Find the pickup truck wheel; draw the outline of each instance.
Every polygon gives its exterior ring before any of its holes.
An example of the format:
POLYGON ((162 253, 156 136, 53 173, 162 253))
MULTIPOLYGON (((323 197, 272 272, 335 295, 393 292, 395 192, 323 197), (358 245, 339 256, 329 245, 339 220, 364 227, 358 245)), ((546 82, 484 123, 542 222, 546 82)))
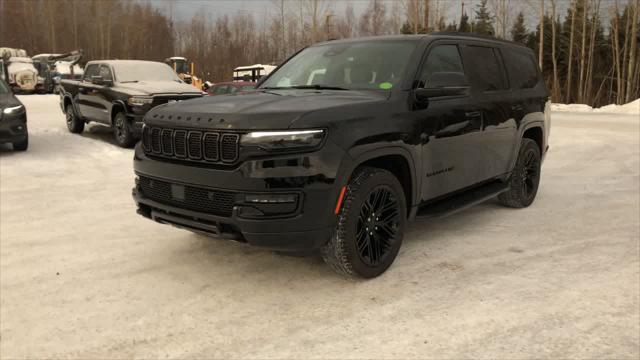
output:
POLYGON ((499 195, 498 199, 502 205, 514 208, 521 208, 528 207, 535 199, 539 185, 541 169, 541 158, 539 146, 535 141, 527 138, 523 139, 516 164, 508 180, 511 189, 499 195))
POLYGON ((81 133, 84 129, 85 124, 83 120, 79 119, 74 110, 72 105, 70 104, 66 106, 65 111, 66 120, 67 126, 69 131, 73 133, 81 133))
POLYGON ((126 148, 130 147, 136 142, 131 132, 128 120, 125 114, 120 112, 116 114, 113 123, 113 127, 114 135, 115 139, 119 146, 126 148))
POLYGON ((14 150, 19 151, 26 151, 28 148, 29 141, 28 140, 28 133, 23 140, 18 142, 14 142, 12 143, 13 147, 14 150))
POLYGON ((367 167, 357 169, 347 186, 338 218, 338 223, 329 241, 321 250, 323 259, 339 273, 366 278, 373 278, 383 273, 392 263, 396 257, 401 245, 406 222, 406 204, 403 188, 395 176, 386 170, 367 167))

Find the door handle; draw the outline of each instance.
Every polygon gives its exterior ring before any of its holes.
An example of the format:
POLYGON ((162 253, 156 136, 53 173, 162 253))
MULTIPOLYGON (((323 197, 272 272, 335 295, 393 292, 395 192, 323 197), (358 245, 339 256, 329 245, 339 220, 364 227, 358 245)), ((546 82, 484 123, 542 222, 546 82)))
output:
POLYGON ((522 105, 520 104, 515 104, 517 105, 512 105, 511 107, 512 111, 522 111, 524 109, 522 105))
POLYGON ((470 112, 465 112, 465 117, 468 119, 473 119, 480 118, 482 114, 481 115, 481 111, 472 111, 470 112))

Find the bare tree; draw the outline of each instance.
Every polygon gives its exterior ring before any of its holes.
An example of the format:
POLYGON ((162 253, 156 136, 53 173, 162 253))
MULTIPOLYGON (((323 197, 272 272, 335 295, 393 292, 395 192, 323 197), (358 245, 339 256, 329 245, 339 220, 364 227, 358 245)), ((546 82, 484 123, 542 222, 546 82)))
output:
POLYGON ((577 0, 572 0, 571 7, 571 25, 570 25, 569 50, 567 61, 567 71, 566 94, 566 101, 569 102, 571 101, 572 77, 573 73, 572 71, 574 42, 575 24, 577 0))
POLYGON ((638 45, 637 41, 639 35, 638 30, 638 26, 640 6, 640 0, 635 0, 635 4, 631 6, 630 11, 632 11, 634 15, 628 15, 632 18, 631 32, 627 34, 630 39, 629 54, 629 59, 627 75, 626 94, 625 102, 628 102, 632 100, 634 95, 633 90, 637 83, 638 71, 636 64, 638 53, 638 45))

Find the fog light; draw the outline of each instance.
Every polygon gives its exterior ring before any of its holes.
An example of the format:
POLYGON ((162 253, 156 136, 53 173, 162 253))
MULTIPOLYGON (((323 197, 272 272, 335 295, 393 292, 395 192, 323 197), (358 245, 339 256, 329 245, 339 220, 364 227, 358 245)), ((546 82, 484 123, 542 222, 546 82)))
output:
POLYGON ((267 204, 286 203, 297 203, 297 195, 293 194, 254 194, 250 195, 245 195, 245 203, 267 204))

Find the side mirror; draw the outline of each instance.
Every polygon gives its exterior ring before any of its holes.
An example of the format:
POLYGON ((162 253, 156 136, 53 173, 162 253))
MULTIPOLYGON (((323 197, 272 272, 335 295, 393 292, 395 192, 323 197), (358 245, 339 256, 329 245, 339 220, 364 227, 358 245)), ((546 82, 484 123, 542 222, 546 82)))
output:
POLYGON ((98 85, 102 85, 104 84, 104 80, 102 76, 92 76, 91 79, 92 84, 98 85))
POLYGON ((419 88, 415 89, 415 95, 418 100, 425 100, 429 98, 445 96, 465 95, 468 94, 469 84, 464 73, 456 72, 436 72, 428 79, 424 88, 419 88))

